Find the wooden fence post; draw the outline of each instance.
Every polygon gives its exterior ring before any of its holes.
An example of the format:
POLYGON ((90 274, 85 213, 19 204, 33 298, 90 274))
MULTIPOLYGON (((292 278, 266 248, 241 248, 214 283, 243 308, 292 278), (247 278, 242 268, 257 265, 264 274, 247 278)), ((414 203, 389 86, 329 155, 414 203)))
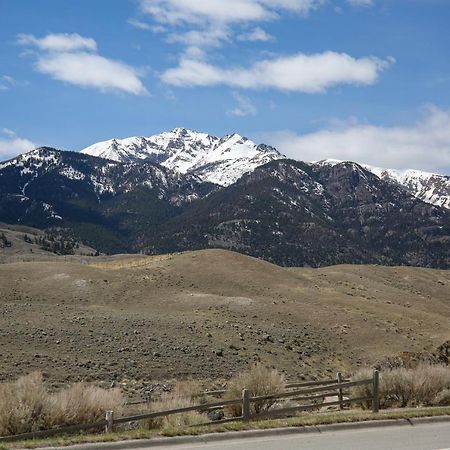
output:
POLYGON ((242 394, 242 413, 243 421, 249 421, 250 419, 250 394, 249 390, 245 389, 243 389, 242 394))
MULTIPOLYGON (((343 392, 342 388, 338 388, 338 394, 339 406, 340 410, 342 410, 344 406, 343 405, 343 392)), ((343 373, 339 372, 337 374, 337 380, 338 384, 341 384, 342 382, 342 374, 343 373)))
POLYGON ((373 413, 378 413, 379 411, 379 374, 378 370, 374 370, 373 375, 373 393, 372 391, 373 396, 372 405, 372 409, 373 413))
POLYGON ((112 433, 113 429, 114 419, 114 412, 112 411, 106 411, 106 421, 105 432, 108 433, 112 433))

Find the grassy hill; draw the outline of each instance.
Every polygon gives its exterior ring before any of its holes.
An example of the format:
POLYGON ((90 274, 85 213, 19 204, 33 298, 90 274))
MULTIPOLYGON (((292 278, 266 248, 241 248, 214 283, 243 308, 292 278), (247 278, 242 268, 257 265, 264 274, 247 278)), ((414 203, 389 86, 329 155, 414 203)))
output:
POLYGON ((0 264, 0 339, 3 357, 0 367, 0 379, 7 380, 36 369, 43 370, 54 383, 85 379, 123 382, 140 388, 144 383, 184 377, 207 379, 224 378, 258 360, 283 370, 289 379, 322 377, 373 363, 403 351, 432 350, 450 338, 450 271, 404 267, 360 266, 343 265, 317 269, 286 269, 260 260, 224 250, 206 250, 150 257, 128 256, 88 258, 72 257, 71 261, 58 260, 0 264))
POLYGON ((96 254, 96 250, 73 239, 63 238, 55 232, 51 233, 47 233, 39 229, 23 225, 13 225, 0 222, 0 264, 4 263, 17 262, 33 261, 54 260, 58 259, 58 255, 54 252, 53 244, 61 244, 61 238, 63 243, 70 246, 70 251, 65 251, 68 253, 74 253, 65 255, 66 259, 69 259, 76 254, 75 260, 79 261, 79 256, 96 254), (2 244, 2 239, 9 243, 6 245, 2 244), (49 237, 54 240, 49 241, 49 237))

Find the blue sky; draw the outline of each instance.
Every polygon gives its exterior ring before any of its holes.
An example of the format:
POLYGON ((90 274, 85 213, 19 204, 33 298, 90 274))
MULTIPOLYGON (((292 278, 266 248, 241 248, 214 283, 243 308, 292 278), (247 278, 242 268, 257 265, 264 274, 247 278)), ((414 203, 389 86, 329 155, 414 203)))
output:
POLYGON ((298 159, 311 160, 329 157, 399 168, 415 168, 450 173, 450 2, 445 0, 85 0, 0 0, 0 159, 5 159, 37 145, 46 145, 69 150, 79 150, 95 142, 111 138, 153 134, 181 126, 218 135, 237 132, 255 140, 274 144, 285 154, 298 159))

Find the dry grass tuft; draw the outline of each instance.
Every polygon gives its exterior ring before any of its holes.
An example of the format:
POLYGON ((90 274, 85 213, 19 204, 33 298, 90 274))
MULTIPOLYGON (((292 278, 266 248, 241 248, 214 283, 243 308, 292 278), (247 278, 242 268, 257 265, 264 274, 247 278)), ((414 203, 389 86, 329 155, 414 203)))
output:
POLYGON ((10 435, 39 430, 46 425, 48 410, 49 412, 49 398, 43 382, 42 374, 35 372, 29 375, 21 377, 15 382, 11 383, 4 383, 0 385, 0 435, 10 435))
MULTIPOLYGON (((170 392, 163 393, 160 400, 151 404, 151 410, 156 412, 193 406, 201 404, 205 402, 201 394, 202 390, 200 383, 193 381, 180 381, 175 384, 170 392)), ((143 428, 153 429, 160 428, 164 429, 184 426, 188 426, 203 423, 208 420, 205 415, 195 411, 146 420, 143 424, 143 428)))
POLYGON ((108 409, 120 413, 124 404, 123 396, 118 389, 107 390, 82 383, 78 383, 56 393, 51 393, 47 390, 41 373, 35 372, 29 375, 21 377, 15 382, 0 384, 0 435, 11 435, 52 428, 59 426, 94 422, 102 418, 108 409))
MULTIPOLYGON (((445 405, 446 398, 445 391, 450 390, 450 368, 438 365, 421 364, 416 369, 397 368, 384 371, 380 373, 380 407, 384 408, 397 407, 407 407, 430 406, 440 404, 445 405)), ((372 394, 372 385, 352 387, 352 396, 366 396, 372 394)), ((371 378, 373 372, 369 369, 362 369, 351 379, 356 380, 371 378)), ((365 402, 361 406, 365 408, 370 407, 370 402, 365 402)))
MULTIPOLYGON (((241 397, 243 388, 250 390, 251 396, 262 396, 282 392, 285 388, 286 383, 282 375, 275 369, 270 369, 259 363, 251 368, 236 375, 230 380, 227 386, 227 392, 225 396, 226 399, 236 399, 241 397)), ((274 404, 276 400, 267 400, 258 402, 251 403, 251 412, 257 414, 267 410, 274 404)), ((227 407, 227 412, 234 417, 242 415, 242 404, 237 404, 227 407)))
POLYGON ((433 405, 438 406, 450 406, 450 389, 446 389, 438 393, 433 402, 433 405))
POLYGON ((50 397, 51 411, 50 419, 51 425, 68 425, 80 423, 90 423, 103 419, 105 415, 105 411, 112 410, 118 415, 122 413, 124 402, 123 396, 119 389, 114 389, 106 390, 95 386, 82 383, 78 383, 54 394, 50 397))

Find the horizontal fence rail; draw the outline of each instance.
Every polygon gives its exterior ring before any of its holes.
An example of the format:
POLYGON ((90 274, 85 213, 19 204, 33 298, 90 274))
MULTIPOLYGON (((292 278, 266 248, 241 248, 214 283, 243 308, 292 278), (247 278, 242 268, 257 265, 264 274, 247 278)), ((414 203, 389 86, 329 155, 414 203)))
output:
MULTIPOLYGON (((286 388, 291 390, 263 396, 252 396, 248 389, 243 389, 241 398, 232 399, 168 410, 138 414, 116 418, 113 411, 106 411, 106 418, 93 423, 67 426, 53 429, 0 437, 0 443, 4 442, 46 437, 62 434, 67 434, 87 430, 97 430, 104 428, 106 432, 112 432, 115 425, 146 420, 194 411, 203 412, 234 405, 241 405, 242 415, 199 424, 194 426, 225 423, 235 421, 247 421, 262 418, 293 414, 302 411, 306 411, 331 406, 339 406, 341 410, 343 406, 353 403, 372 402, 372 411, 376 413, 379 409, 379 376, 378 371, 374 371, 371 379, 352 381, 345 379, 338 372, 337 379, 287 384, 286 388), (339 400, 319 403, 310 403, 282 408, 270 409, 256 413, 251 412, 251 405, 263 402, 289 399, 308 402, 337 396, 339 400), (365 385, 372 385, 371 395, 343 399, 344 389, 365 385)), ((217 395, 222 395, 227 391, 217 390, 208 392, 217 395)))
POLYGON ((75 433, 80 431, 100 429, 104 428, 107 424, 107 420, 103 419, 93 423, 65 426, 52 429, 18 434, 10 436, 4 436, 0 437, 0 442, 7 442, 31 439, 45 438, 57 435, 75 433))
MULTIPOLYGON (((285 389, 289 389, 303 387, 318 386, 336 383, 337 380, 316 380, 318 381, 301 382, 289 383, 285 385, 285 389)), ((219 397, 227 393, 227 389, 219 389, 215 390, 209 390, 196 394, 195 397, 208 396, 219 397)), ((151 401, 150 396, 149 397, 143 398, 131 399, 127 401, 126 405, 133 406, 131 405, 147 404, 151 401)), ((343 379, 340 381, 351 381, 348 379, 343 379)))

